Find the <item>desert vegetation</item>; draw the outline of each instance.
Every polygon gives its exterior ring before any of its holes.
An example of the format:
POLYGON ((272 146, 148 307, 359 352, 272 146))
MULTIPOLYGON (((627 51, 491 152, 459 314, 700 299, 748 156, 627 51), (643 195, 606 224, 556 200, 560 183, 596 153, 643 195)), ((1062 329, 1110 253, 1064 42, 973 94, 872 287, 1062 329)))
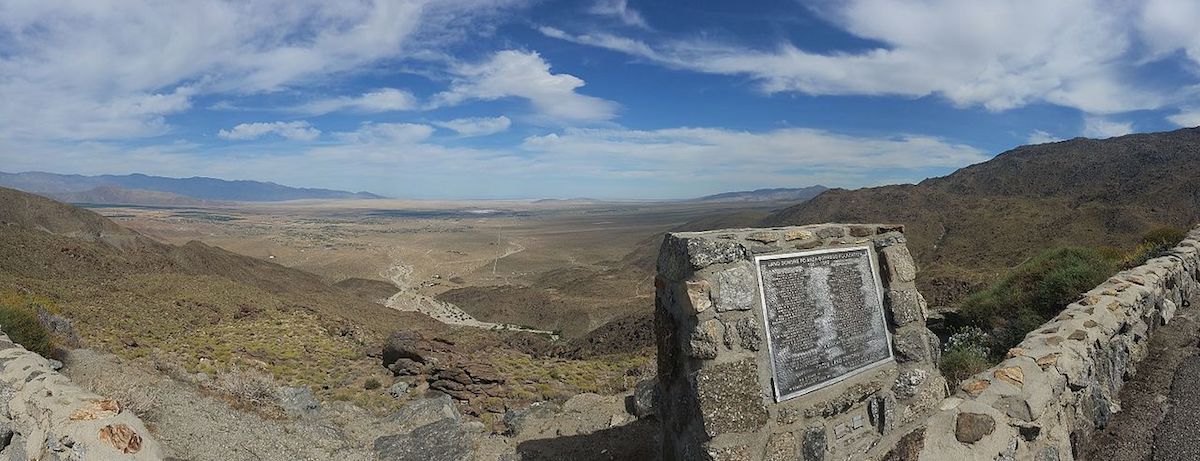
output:
POLYGON ((1078 299, 1081 294, 1101 283, 1117 271, 1137 266, 1156 256, 1184 238, 1186 231, 1172 227, 1158 227, 1144 234, 1136 246, 1126 251, 1111 248, 1063 247, 1047 250, 1019 265, 994 284, 967 297, 960 305, 957 313, 961 320, 945 344, 941 364, 942 372, 952 384, 998 363, 1009 349, 1019 343, 1028 333, 1055 316, 1068 304, 1078 299))

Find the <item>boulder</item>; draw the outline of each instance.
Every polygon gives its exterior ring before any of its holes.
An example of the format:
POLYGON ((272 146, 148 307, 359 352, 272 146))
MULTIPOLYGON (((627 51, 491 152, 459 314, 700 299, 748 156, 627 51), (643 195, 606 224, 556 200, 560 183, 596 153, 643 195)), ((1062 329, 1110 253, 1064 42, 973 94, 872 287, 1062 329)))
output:
POLYGON ((408 359, 420 363, 426 363, 425 351, 429 348, 421 346, 425 342, 423 337, 419 332, 402 330, 394 333, 389 337, 382 353, 383 361, 386 366, 394 363, 400 359, 408 359))
POLYGON ((300 417, 310 415, 320 410, 320 404, 311 390, 306 387, 282 387, 278 389, 279 404, 288 416, 295 417, 300 417))
POLYGON ((388 419, 403 429, 412 429, 443 420, 450 420, 461 423, 462 417, 455 407, 452 399, 446 395, 440 395, 436 397, 414 400, 392 414, 388 419))
POLYGON ((459 421, 448 419, 444 419, 417 428, 409 433, 378 437, 374 443, 374 449, 379 461, 466 461, 471 459, 474 446, 474 433, 459 421))
POLYGON ((631 414, 639 418, 643 418, 655 415, 655 402, 658 394, 657 383, 656 379, 647 379, 638 382, 635 386, 635 390, 631 398, 631 414))

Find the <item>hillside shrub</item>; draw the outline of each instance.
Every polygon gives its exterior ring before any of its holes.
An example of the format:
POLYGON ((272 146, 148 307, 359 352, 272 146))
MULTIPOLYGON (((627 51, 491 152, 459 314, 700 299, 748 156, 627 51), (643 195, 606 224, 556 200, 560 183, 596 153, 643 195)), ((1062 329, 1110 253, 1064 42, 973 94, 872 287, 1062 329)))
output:
POLYGON ((1163 226, 1151 230, 1143 235, 1138 246, 1131 251, 1123 258, 1122 265, 1125 269, 1138 266, 1153 258, 1163 255, 1165 251, 1177 244, 1186 237, 1186 231, 1177 227, 1163 226))
POLYGON ((1098 249, 1068 247, 1048 250, 1022 264, 998 282, 984 290, 970 296, 963 302, 960 312, 969 324, 987 333, 991 358, 998 360, 1003 353, 1020 342, 1026 334, 1057 314, 1061 309, 1084 293, 1102 282, 1118 270, 1121 262, 1120 253, 1098 249))
POLYGON ((39 321, 36 311, 45 301, 10 291, 0 294, 0 330, 7 334, 12 341, 24 347, 45 357, 52 357, 55 347, 54 338, 50 331, 39 321))
POLYGON ((976 327, 966 327, 960 329, 950 336, 946 343, 939 366, 942 373, 952 388, 956 388, 960 382, 975 374, 985 370, 991 366, 988 343, 990 338, 984 331, 976 327))

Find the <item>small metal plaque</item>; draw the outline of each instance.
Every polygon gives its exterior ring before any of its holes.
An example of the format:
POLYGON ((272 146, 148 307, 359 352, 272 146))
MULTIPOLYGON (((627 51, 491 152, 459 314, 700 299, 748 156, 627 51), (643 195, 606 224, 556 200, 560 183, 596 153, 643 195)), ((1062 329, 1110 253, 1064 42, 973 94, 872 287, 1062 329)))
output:
POLYGON ((772 366, 775 401, 781 402, 836 383, 875 366, 893 360, 891 345, 883 309, 882 290, 874 252, 870 247, 851 247, 755 257, 772 366))

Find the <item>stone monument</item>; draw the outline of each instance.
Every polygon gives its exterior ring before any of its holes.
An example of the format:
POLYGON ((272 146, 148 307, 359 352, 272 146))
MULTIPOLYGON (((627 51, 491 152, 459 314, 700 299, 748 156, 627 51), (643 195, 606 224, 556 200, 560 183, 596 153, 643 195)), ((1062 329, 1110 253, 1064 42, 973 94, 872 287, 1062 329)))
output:
POLYGON ((805 460, 881 458, 909 431, 897 428, 917 423, 946 395, 945 382, 936 369, 939 341, 925 326, 927 305, 915 287, 915 266, 907 248, 902 226, 825 224, 798 227, 726 230, 668 234, 664 240, 658 260, 655 325, 658 354, 659 407, 665 460, 805 460))

